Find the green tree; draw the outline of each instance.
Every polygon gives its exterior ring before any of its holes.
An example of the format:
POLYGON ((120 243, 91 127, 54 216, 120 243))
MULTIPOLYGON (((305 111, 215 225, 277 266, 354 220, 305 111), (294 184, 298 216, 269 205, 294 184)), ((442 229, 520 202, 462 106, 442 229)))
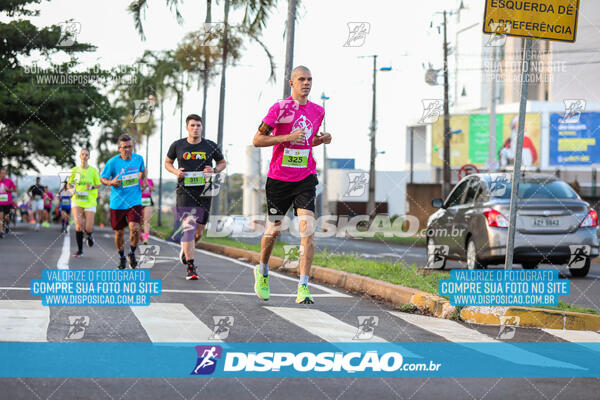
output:
POLYGON ((0 111, 0 163, 8 168, 11 174, 23 175, 26 170, 37 169, 34 160, 41 164, 54 164, 64 167, 72 165, 75 161, 76 147, 89 145, 92 125, 108 123, 115 119, 115 111, 100 90, 111 74, 97 67, 84 71, 76 57, 77 53, 94 51, 95 47, 90 44, 77 42, 75 32, 65 30, 56 25, 38 28, 25 18, 39 15, 39 11, 33 8, 42 0, 8 0, 0 2, 0 15, 11 18, 8 22, 0 21, 0 111), (67 62, 56 62, 57 58, 66 56, 71 59, 67 62), (89 80, 90 75, 98 80, 89 80))

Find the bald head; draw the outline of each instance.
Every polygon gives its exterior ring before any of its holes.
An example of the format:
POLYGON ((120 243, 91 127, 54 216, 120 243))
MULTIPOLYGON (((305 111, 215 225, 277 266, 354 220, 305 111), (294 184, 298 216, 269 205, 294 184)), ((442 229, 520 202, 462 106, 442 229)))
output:
POLYGON ((300 72, 302 72, 310 74, 310 70, 307 67, 300 65, 298 66, 297 66, 292 70, 290 79, 293 81, 296 75, 300 72))
POLYGON ((312 76, 310 71, 307 67, 303 66, 296 66, 292 71, 289 83, 292 90, 292 97, 296 100, 300 102, 300 104, 306 104, 307 98, 309 94, 312 87, 312 76))

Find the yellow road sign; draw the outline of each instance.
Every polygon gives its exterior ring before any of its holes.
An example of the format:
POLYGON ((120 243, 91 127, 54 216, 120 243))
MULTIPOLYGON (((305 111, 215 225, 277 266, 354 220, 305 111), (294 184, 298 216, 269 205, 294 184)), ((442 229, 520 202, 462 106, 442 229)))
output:
POLYGON ((579 7, 579 0, 486 0, 483 28, 483 33, 511 36, 515 36, 569 42, 575 42, 579 7))

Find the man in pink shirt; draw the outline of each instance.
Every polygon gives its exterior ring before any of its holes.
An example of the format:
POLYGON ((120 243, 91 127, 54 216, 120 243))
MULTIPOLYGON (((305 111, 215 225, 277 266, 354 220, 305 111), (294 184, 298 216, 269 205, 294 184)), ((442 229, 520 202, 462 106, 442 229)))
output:
POLYGON ((273 147, 273 152, 267 176, 266 193, 269 222, 261 241, 261 251, 260 264, 254 268, 255 290, 258 297, 267 301, 270 296, 268 273, 268 262, 277 236, 281 228, 281 221, 292 204, 299 221, 301 238, 298 292, 296 303, 303 304, 312 304, 313 300, 308 288, 308 279, 314 253, 314 215, 317 180, 316 165, 312 152, 312 147, 331 142, 331 135, 327 133, 317 134, 324 117, 324 109, 318 105, 307 100, 312 86, 312 76, 309 69, 303 66, 298 66, 293 69, 289 83, 292 89, 292 96, 274 104, 269 110, 254 136, 253 143, 255 147, 273 147))
POLYGON ((9 232, 9 225, 5 223, 5 216, 10 214, 10 210, 12 205, 12 192, 16 192, 16 187, 14 183, 11 179, 7 177, 5 168, 0 168, 0 238, 3 238, 5 234, 9 232))

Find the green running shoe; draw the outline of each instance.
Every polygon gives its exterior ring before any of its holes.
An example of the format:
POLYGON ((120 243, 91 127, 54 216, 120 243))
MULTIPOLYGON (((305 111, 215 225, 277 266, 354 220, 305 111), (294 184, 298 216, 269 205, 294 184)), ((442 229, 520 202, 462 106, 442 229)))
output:
POLYGON ((312 297, 307 286, 305 285, 300 285, 298 288, 296 302, 298 304, 314 304, 313 298, 312 297))
POLYGON ((263 276, 260 272, 260 267, 261 266, 257 265, 254 270, 254 274, 255 282, 254 288, 255 292, 259 298, 266 301, 269 300, 270 295, 269 282, 269 276, 263 276))

